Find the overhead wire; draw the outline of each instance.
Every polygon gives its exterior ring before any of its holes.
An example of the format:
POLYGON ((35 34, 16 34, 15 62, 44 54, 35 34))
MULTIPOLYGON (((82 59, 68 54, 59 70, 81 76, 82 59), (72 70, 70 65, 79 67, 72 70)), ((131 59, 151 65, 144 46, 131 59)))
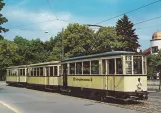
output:
MULTIPOLYGON (((96 24, 102 23, 109 20, 113 19, 122 15, 125 14, 135 11, 148 6, 156 3, 161 1, 161 0, 156 0, 158 1, 155 1, 146 5, 142 6, 138 8, 127 12, 114 17, 108 19, 100 22, 96 24)), ((30 25, 42 23, 54 21, 59 20, 59 21, 70 22, 68 20, 64 20, 58 19, 54 12, 52 13, 54 14, 56 19, 49 20, 37 22, 36 23, 24 24, 26 25, 14 26, 17 27, 21 27, 30 25)), ((135 25, 143 23, 149 21, 156 19, 161 18, 161 16, 160 16, 158 17, 157 17, 150 19, 139 22, 134 24, 135 25)), ((50 4, 50 1, 48 0, 46 0, 48 3, 51 10, 52 10, 52 8, 50 4)))
POLYGON ((150 28, 155 27, 161 26, 161 24, 157 24, 159 25, 155 25, 144 27, 140 27, 136 28, 137 30, 150 28))
POLYGON ((154 18, 153 18, 142 21, 139 22, 134 24, 135 25, 136 25, 146 22, 150 21, 161 18, 161 16, 159 16, 154 18))
POLYGON ((57 21, 58 20, 59 20, 56 15, 55 13, 52 9, 51 4, 49 0, 46 0, 50 8, 54 15, 57 21))
POLYGON ((161 1, 161 0, 157 0, 157 1, 152 2, 146 5, 140 7, 132 10, 130 11, 128 11, 124 13, 118 15, 110 18, 106 20, 101 21, 95 24, 100 24, 107 21, 114 19, 123 15, 126 14, 139 10, 148 6, 152 5, 161 1))

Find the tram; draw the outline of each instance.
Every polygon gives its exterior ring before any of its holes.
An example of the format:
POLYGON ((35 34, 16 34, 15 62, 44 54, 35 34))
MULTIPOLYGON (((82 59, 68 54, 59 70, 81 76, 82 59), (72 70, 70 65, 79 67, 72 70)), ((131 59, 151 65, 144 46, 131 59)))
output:
POLYGON ((71 95, 79 95, 91 97, 98 97, 101 99, 110 98, 114 98, 126 100, 144 100, 148 99, 147 84, 147 61, 146 56, 140 53, 131 52, 127 51, 113 51, 109 52, 106 52, 97 54, 74 57, 65 59, 61 62, 62 70, 63 70, 62 77, 63 82, 62 83, 60 87, 61 92, 66 92, 71 95))
POLYGON ((18 66, 12 66, 7 68, 7 70, 6 83, 10 85, 14 85, 25 86, 26 85, 26 81, 27 71, 26 73, 27 69, 27 65, 22 65, 18 66))

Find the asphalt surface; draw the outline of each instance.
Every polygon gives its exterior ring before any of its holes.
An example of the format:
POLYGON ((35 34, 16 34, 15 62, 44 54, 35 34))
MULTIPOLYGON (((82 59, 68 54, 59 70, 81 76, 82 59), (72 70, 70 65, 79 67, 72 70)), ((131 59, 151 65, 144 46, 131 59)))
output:
POLYGON ((4 82, 0 82, 0 113, 143 113, 141 112, 127 109, 111 106, 107 104, 100 103, 84 99, 62 95, 56 93, 52 93, 39 91, 32 90, 24 88, 21 88, 6 86, 4 82))

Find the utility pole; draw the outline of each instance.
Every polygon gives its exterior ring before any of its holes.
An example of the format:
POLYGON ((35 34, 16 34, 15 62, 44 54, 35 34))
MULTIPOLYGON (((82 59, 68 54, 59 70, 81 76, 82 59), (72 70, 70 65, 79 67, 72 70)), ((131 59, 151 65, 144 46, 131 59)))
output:
POLYGON ((64 45, 63 41, 64 37, 64 28, 62 28, 62 37, 61 35, 62 42, 61 40, 62 44, 62 56, 61 60, 65 59, 64 58, 64 45))

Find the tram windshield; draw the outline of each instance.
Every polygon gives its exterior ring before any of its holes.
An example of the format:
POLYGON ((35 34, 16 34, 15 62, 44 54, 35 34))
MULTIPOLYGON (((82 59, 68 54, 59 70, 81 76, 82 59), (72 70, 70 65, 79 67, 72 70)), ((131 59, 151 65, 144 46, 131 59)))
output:
POLYGON ((125 56, 125 74, 146 74, 146 58, 143 56, 125 56))

